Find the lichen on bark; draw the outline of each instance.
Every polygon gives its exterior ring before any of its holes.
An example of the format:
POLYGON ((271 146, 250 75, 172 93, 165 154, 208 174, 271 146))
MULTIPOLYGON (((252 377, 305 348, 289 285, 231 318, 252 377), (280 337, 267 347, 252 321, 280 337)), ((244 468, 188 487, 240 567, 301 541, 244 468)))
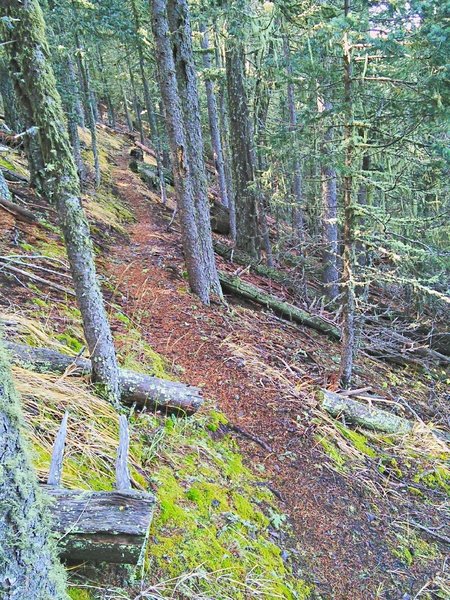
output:
POLYGON ((54 543, 51 537, 45 500, 40 492, 35 474, 28 456, 28 449, 22 435, 23 422, 19 399, 14 387, 8 357, 0 339, 0 540, 0 597, 4 600, 64 600, 68 598, 65 591, 65 573, 58 561, 54 543))

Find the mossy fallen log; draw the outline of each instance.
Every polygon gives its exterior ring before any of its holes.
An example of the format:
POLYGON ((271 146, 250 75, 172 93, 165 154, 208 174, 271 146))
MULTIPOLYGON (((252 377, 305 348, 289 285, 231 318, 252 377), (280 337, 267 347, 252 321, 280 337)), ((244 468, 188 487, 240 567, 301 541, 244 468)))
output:
POLYGON ((105 492, 63 489, 50 486, 42 486, 44 493, 54 500, 49 507, 53 532, 57 534, 57 542, 61 558, 70 563, 87 562, 103 562, 125 564, 136 564, 146 543, 148 529, 151 522, 155 505, 154 495, 135 491, 105 492))
POLYGON ((236 276, 220 271, 219 277, 223 290, 251 301, 270 309, 281 316, 286 319, 306 326, 326 335, 334 340, 340 340, 340 332, 338 328, 317 315, 313 315, 301 309, 279 299, 244 281, 236 276))
MULTIPOLYGON (((371 430, 391 434, 403 434, 411 432, 414 426, 414 422, 396 415, 390 412, 370 406, 336 393, 322 389, 319 393, 319 397, 322 407, 332 416, 336 418, 343 416, 347 423, 365 428, 371 430)), ((429 429, 437 438, 446 443, 450 443, 450 434, 446 431, 439 429, 429 429)))
MULTIPOLYGON (((184 412, 189 414, 198 410, 203 403, 199 389, 182 383, 165 380, 156 377, 127 370, 120 368, 119 377, 121 400, 124 404, 135 405, 139 408, 158 409, 170 412, 184 412)), ((91 375, 91 361, 83 358, 71 357, 47 348, 37 348, 7 341, 5 344, 11 355, 12 361, 16 364, 42 372, 64 373, 69 370, 71 375, 91 375)))
POLYGON ((322 406, 326 411, 334 417, 338 417, 342 415, 348 423, 372 430, 392 434, 402 434, 410 432, 414 426, 412 422, 387 411, 363 404, 360 402, 327 390, 321 390, 319 394, 322 406))

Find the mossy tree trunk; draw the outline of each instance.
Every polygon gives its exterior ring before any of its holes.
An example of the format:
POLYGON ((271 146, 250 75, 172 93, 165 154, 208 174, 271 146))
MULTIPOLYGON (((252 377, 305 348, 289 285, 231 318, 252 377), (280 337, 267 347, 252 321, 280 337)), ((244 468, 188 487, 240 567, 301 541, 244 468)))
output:
POLYGON ((0 340, 0 533, 1 546, 0 553, 0 597, 4 600, 47 600, 67 600, 64 571, 59 563, 51 537, 47 506, 40 492, 35 474, 29 459, 26 445, 22 437, 23 423, 19 399, 15 391, 7 355, 0 340))
POLYGON ((201 124, 197 80, 194 63, 189 9, 187 0, 167 0, 168 19, 172 34, 178 91, 181 103, 187 146, 188 161, 194 196, 194 201, 197 225, 201 250, 201 258, 209 294, 214 294, 221 296, 222 292, 218 277, 212 243, 212 238, 208 192, 208 186, 204 158, 204 148, 201 124))
POLYGON ((63 233, 78 302, 82 315, 84 332, 93 363, 93 379, 104 387, 113 402, 118 404, 119 394, 119 375, 112 337, 96 275, 93 251, 88 224, 81 203, 78 177, 65 126, 61 100, 56 88, 55 78, 51 68, 42 12, 37 0, 7 0, 4 4, 4 11, 9 20, 3 25, 4 36, 17 96, 26 113, 38 128, 38 139, 46 170, 46 195, 55 205, 63 233))
MULTIPOLYGON (((198 219, 194 197, 194 188, 191 167, 190 143, 187 139, 182 104, 179 94, 176 68, 172 46, 167 11, 167 0, 152 0, 151 6, 152 12, 152 27, 155 40, 159 82, 164 108, 166 128, 170 146, 175 187, 179 212, 183 247, 189 283, 192 291, 200 298, 203 303, 209 304, 212 287, 210 277, 211 273, 206 269, 204 251, 199 230, 198 219)), ((208 214, 209 233, 212 253, 211 233, 208 214)))

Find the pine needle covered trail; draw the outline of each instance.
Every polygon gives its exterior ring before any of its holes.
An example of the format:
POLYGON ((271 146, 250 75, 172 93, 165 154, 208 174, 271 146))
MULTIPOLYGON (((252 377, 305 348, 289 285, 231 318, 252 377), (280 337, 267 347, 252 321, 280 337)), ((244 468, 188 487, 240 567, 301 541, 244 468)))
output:
POLYGON ((333 591, 334 598, 363 598, 372 597, 375 581, 366 579, 364 573, 377 573, 378 582, 390 561, 388 550, 380 543, 380 526, 371 529, 366 518, 370 510, 358 493, 342 478, 322 466, 323 457, 309 431, 313 383, 324 384, 324 367, 333 342, 311 330, 300 330, 280 320, 272 314, 240 306, 206 308, 189 292, 183 274, 183 259, 176 222, 169 228, 170 213, 128 167, 128 148, 117 159, 117 165, 112 174, 120 198, 135 214, 136 222, 129 227, 130 242, 112 249, 109 270, 117 282, 117 297, 130 317, 139 324, 147 342, 157 351, 182 369, 181 379, 189 384, 203 387, 205 398, 217 404, 237 430, 249 435, 239 437, 254 468, 264 470, 271 488, 284 503, 285 510, 294 525, 300 556, 319 577, 322 591, 333 591), (263 442, 254 444, 248 438, 263 442))

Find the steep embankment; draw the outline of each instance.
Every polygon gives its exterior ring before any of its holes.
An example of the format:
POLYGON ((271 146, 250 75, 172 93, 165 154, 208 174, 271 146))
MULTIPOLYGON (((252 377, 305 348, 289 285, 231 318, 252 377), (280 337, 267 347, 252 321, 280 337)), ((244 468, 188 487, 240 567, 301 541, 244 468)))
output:
MULTIPOLYGON (((322 414, 318 426, 314 388, 330 383, 327 379, 335 370, 340 347, 312 330, 295 327, 256 307, 236 304, 229 298, 230 306, 203 307, 187 292, 177 224, 168 225, 171 214, 128 168, 128 158, 125 151, 113 173, 121 198, 134 212, 137 222, 130 227, 131 246, 116 247, 110 268, 127 303, 127 310, 138 316, 144 338, 170 361, 182 367, 184 381, 204 387, 206 397, 223 411, 231 423, 245 432, 240 437, 247 459, 256 471, 264 473, 293 525, 299 554, 315 572, 319 592, 331 593, 333 598, 374 598, 380 586, 405 591, 409 588, 398 569, 399 557, 392 553, 396 539, 384 514, 390 514, 390 505, 381 496, 361 493, 361 485, 353 483, 344 464, 353 451, 356 458, 363 456, 359 471, 369 471, 363 460, 378 457, 366 438, 348 430, 336 431, 322 414), (340 465, 342 473, 337 475, 319 449, 323 446, 340 465)), ((385 389, 387 377, 394 381, 396 376, 389 368, 366 357, 358 366, 356 386, 369 384, 385 389)), ((246 275, 259 286, 279 294, 283 288, 260 277, 246 275)), ((382 484, 369 478, 364 482, 374 489, 382 484)), ((235 268, 218 259, 222 269, 235 268)))
MULTIPOLYGON (((333 387, 340 347, 311 329, 291 325, 254 305, 234 302, 205 308, 188 292, 176 219, 170 225, 172 213, 128 168, 129 140, 100 129, 103 181, 101 189, 84 198, 97 248, 98 262, 121 363, 127 366, 203 387, 206 404, 200 414, 184 420, 153 415, 132 416, 131 473, 135 486, 156 491, 160 505, 151 528, 144 587, 154 598, 302 598, 309 590, 302 579, 313 580, 320 595, 337 599, 413 597, 422 588, 446 594, 440 570, 443 556, 436 539, 411 527, 411 521, 438 527, 449 474, 444 468, 445 449, 425 430, 398 440, 354 431, 324 415, 314 396, 317 387, 333 387)), ((39 474, 45 477, 53 438, 64 409, 70 406, 72 423, 63 477, 67 486, 107 489, 112 486, 117 427, 114 411, 77 378, 35 374, 16 367, 15 377, 23 396, 39 474)), ((50 345, 74 354, 82 349, 80 316, 70 295, 11 273, 3 281, 3 317, 10 335, 36 345, 50 345)), ((70 288, 62 245, 49 210, 25 189, 29 206, 39 204, 47 218, 41 226, 17 226, 13 218, 4 220, 3 253, 10 253, 13 239, 24 270, 32 271, 31 263, 51 270, 41 273, 51 282, 70 288)), ((438 407, 444 384, 438 377, 421 378, 363 356, 357 363, 355 387, 371 386, 387 408, 402 409, 397 398, 407 398, 406 406, 422 415, 424 403, 438 407)), ((242 270, 244 277, 271 292, 290 297, 284 287, 242 270)), ((97 582, 78 572, 79 581, 96 586, 97 582)), ((71 591, 74 598, 84 598, 87 587, 71 591)), ((124 597, 118 586, 114 591, 109 580, 110 597, 124 597)), ((218 259, 223 269, 233 271, 237 267, 218 259)))

